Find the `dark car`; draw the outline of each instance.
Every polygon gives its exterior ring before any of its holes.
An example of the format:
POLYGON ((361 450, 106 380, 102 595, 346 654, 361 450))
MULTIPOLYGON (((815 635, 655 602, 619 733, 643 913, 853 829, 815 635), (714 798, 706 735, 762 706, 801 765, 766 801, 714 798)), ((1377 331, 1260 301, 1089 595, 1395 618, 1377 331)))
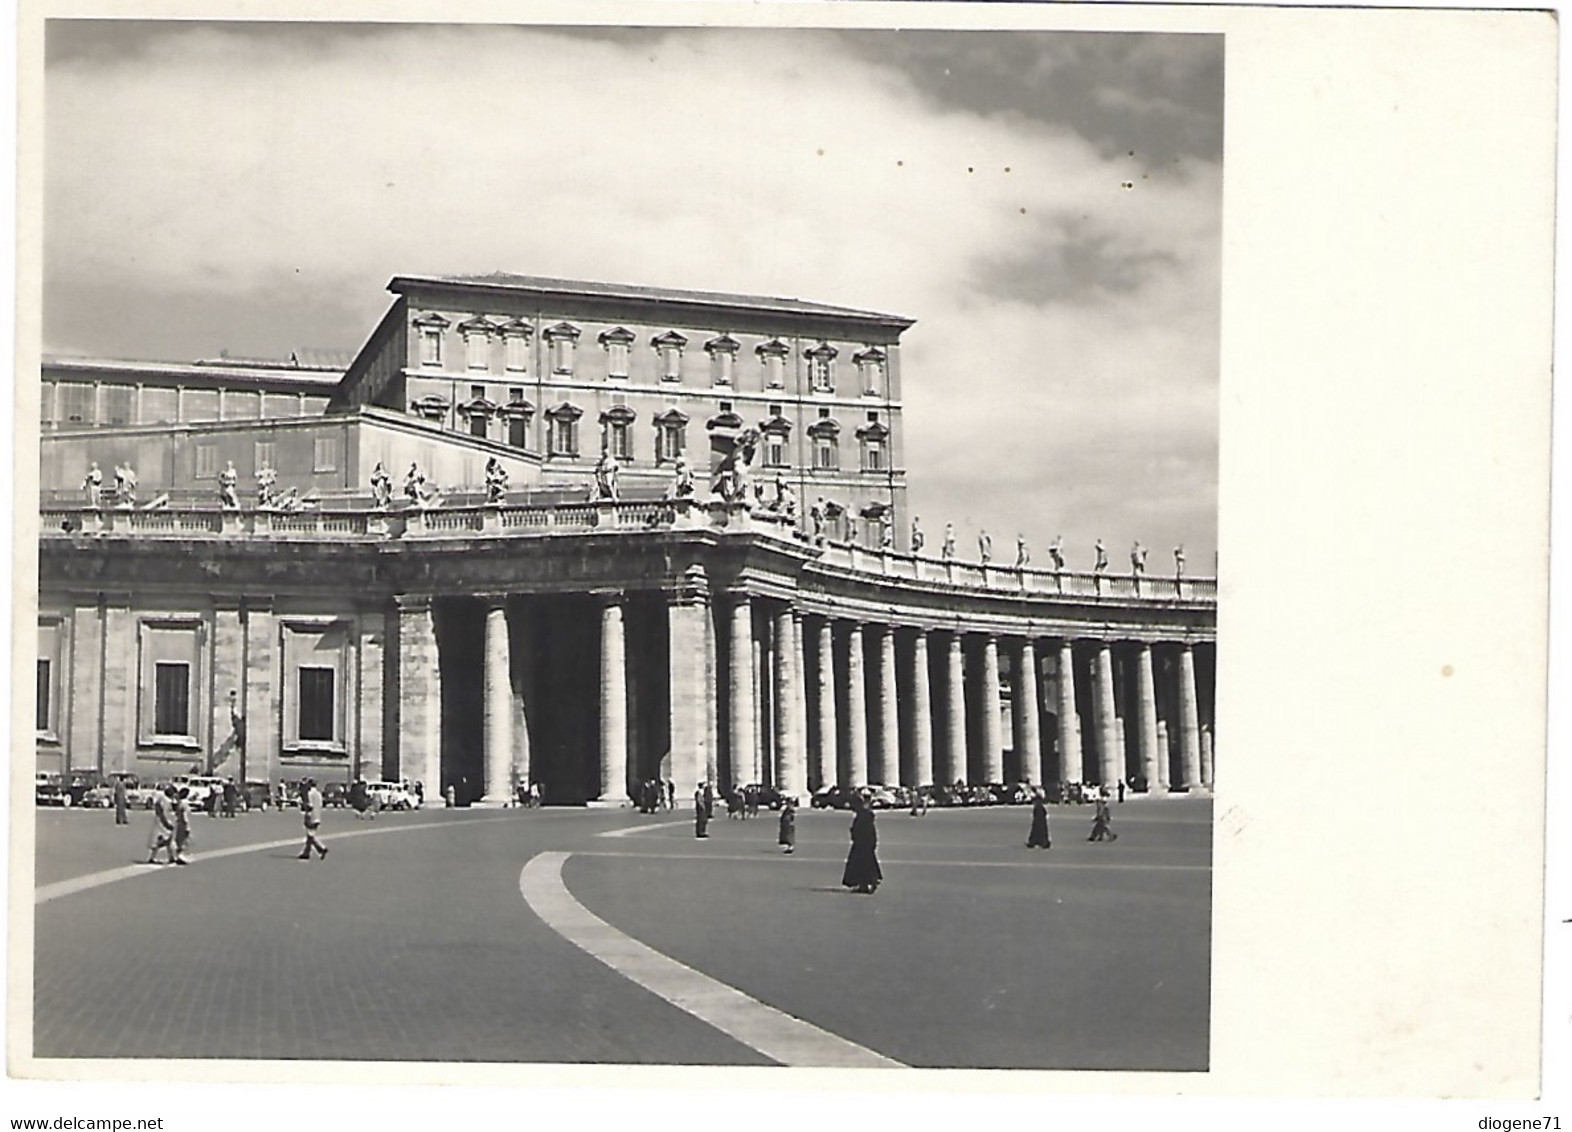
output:
POLYGON ((242 809, 264 811, 270 809, 272 805, 272 790, 269 783, 261 781, 247 781, 241 789, 242 809))
POLYGON ((856 789, 836 785, 824 788, 813 794, 810 800, 810 808, 847 809, 851 808, 853 796, 859 793, 856 789))
POLYGON ((986 787, 994 797, 996 804, 1016 805, 1029 803, 1032 799, 1032 793, 1031 788, 1023 784, 1005 784, 991 783, 986 787))
POLYGON ((104 779, 97 771, 89 770, 72 771, 65 776, 63 784, 71 799, 70 805, 83 806, 92 792, 104 783, 104 779))
POLYGON ((329 806, 342 808, 348 804, 348 785, 340 782, 328 782, 322 788, 323 807, 329 806))
POLYGON ((958 794, 954 788, 937 784, 919 788, 919 792, 924 798, 929 807, 953 807, 961 804, 958 794))
POLYGON ((54 806, 67 808, 73 805, 73 801, 60 774, 38 771, 35 775, 35 804, 41 806, 54 806))

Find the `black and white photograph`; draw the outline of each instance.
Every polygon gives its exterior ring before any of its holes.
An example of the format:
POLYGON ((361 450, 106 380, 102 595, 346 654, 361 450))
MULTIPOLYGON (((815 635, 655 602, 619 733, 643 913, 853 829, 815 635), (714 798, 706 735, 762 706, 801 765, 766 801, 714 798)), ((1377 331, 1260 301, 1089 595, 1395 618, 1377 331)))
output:
MULTIPOLYGON (((1510 238, 1469 211, 1436 260, 1473 262, 1502 299, 1471 341, 1420 280, 1383 314, 1347 299, 1375 281, 1313 239, 1353 197, 1386 192, 1352 172, 1324 197, 1297 173, 1323 150, 1295 142, 1295 108, 1333 137, 1346 94, 1320 65, 1262 52, 1262 38, 1309 14, 1128 12, 1093 21, 1042 5, 762 5, 529 17, 368 20, 328 6, 308 17, 32 14, 24 40, 18 404, 13 738, 34 757, 14 764, 8 1062, 17 1077, 285 1081, 551 1082, 550 1071, 673 1072, 688 1091, 750 1069, 816 1071, 768 1087, 1060 1089, 1075 1093, 1533 1096, 1544 941, 1545 657, 1549 474, 1549 262, 1531 258, 1508 285, 1467 249, 1549 250, 1551 207, 1520 209, 1510 238), (1424 542, 1448 568, 1502 531, 1526 540, 1509 598, 1458 591, 1389 558, 1424 542), (1420 471, 1466 449, 1484 457, 1465 487, 1420 471), (1485 824, 1535 812, 1522 843, 1483 850, 1485 824), (1267 74, 1298 92, 1285 109, 1240 95, 1267 74), (1432 543, 1447 490, 1474 531, 1432 543), (1436 965, 1387 969, 1388 961, 1423 938, 1436 965), (1407 832, 1361 868, 1362 833, 1407 832), (1333 345, 1334 331, 1379 340, 1365 355, 1333 345), (1431 353, 1461 373, 1426 385, 1431 353)), ((1460 119, 1459 169, 1520 172, 1515 199, 1550 190, 1554 135, 1526 116, 1519 135, 1460 119)), ((1532 60, 1498 97, 1553 116, 1542 30, 1479 15, 1479 58, 1532 60)), ((1411 13, 1423 82, 1460 49, 1411 13)), ((1404 225, 1383 205, 1338 230, 1404 225)))

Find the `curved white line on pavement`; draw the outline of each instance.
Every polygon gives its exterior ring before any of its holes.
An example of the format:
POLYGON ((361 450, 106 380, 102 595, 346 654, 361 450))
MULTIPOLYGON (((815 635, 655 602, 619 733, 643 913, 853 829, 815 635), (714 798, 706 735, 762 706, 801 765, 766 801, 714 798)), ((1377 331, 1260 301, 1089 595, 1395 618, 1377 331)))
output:
POLYGON ((623 933, 591 913, 573 897, 562 880, 561 869, 570 853, 544 852, 531 859, 520 872, 519 889, 528 906, 554 931, 626 978, 772 1060, 789 1067, 843 1068, 904 1067, 897 1062, 753 999, 742 992, 682 964, 623 933))
MULTIPOLYGON (((156 866, 146 863, 122 867, 72 878, 40 887, 35 890, 35 904, 41 904, 69 895, 140 876, 154 875, 172 866, 156 866)), ((303 832, 290 838, 234 846, 208 851, 190 858, 193 865, 227 857, 279 848, 297 847, 303 843, 303 832)), ((331 842, 372 835, 433 828, 453 824, 447 821, 430 821, 412 825, 387 825, 383 827, 336 832, 331 835, 331 842)), ((467 819, 467 823, 501 820, 503 815, 467 819)))
MULTIPOLYGON (((1146 864, 1121 862, 1072 862, 1052 860, 1045 855, 1031 860, 1013 861, 986 861, 943 859, 905 859, 880 855, 880 863, 885 866, 927 866, 969 868, 1015 868, 1041 871, 1060 870, 1113 870, 1175 872, 1211 872, 1211 865, 1182 865, 1159 863, 1146 864)), ((680 853, 608 850, 580 850, 577 855, 601 857, 634 857, 645 860, 654 859, 757 862, 778 860, 785 855, 775 851, 761 851, 746 855, 698 852, 680 853)), ((813 855, 798 853, 793 856, 794 861, 841 862, 845 855, 813 855)))

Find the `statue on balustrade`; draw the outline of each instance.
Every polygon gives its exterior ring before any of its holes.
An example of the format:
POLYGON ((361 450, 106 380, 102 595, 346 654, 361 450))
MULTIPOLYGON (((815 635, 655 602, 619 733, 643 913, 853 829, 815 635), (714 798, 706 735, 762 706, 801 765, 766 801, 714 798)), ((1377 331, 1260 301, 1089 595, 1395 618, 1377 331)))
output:
POLYGON ((668 498, 675 499, 692 499, 695 493, 694 477, 690 468, 683 457, 679 456, 676 460, 674 467, 675 477, 669 489, 668 498))
POLYGON ((947 562, 953 560, 955 553, 955 537, 953 524, 946 522, 945 531, 941 551, 942 558, 947 562))
POLYGON ((919 524, 919 517, 914 515, 911 524, 911 553, 915 555, 919 554, 923 547, 924 543, 924 536, 919 524))
POLYGON ((1100 573, 1105 572, 1108 566, 1108 560, 1105 545, 1099 537, 1095 544, 1095 561, 1093 571, 1095 573, 1100 573))
POLYGON ((390 506, 392 495, 392 484, 391 479, 382 462, 377 461, 370 478, 373 505, 376 510, 385 510, 390 506))
POLYGON ((98 510, 101 504, 103 473, 95 460, 90 466, 82 485, 87 506, 94 510, 98 510))
POLYGON ((489 458, 485 470, 485 484, 488 504, 493 505, 501 504, 504 500, 508 476, 505 469, 494 456, 489 458))
POLYGON ((265 465, 257 471, 257 503, 259 509, 268 510, 273 509, 277 502, 276 486, 277 482, 277 473, 271 466, 265 465))
POLYGON ((219 478, 221 509, 237 511, 241 508, 237 490, 238 480, 238 474, 232 461, 228 461, 219 478))
POLYGON ((798 516, 798 505, 796 496, 794 491, 784 474, 778 474, 775 483, 776 495, 772 508, 787 522, 795 526, 798 516))
POLYGON ((1063 547, 1063 536, 1058 534, 1048 548, 1054 571, 1058 573, 1063 571, 1064 564, 1063 547))
POLYGON ((727 503, 752 503, 749 479, 759 437, 757 430, 748 429, 739 436, 732 450, 718 465, 711 489, 713 493, 727 503))
POLYGON ((885 510, 879 518, 881 528, 880 537, 880 543, 881 549, 887 552, 893 549, 893 522, 889 512, 885 510))
POLYGON ((858 535, 857 516, 851 511, 844 512, 845 536, 847 544, 854 546, 858 544, 858 535))
POLYGON ((1144 574, 1147 551, 1145 547, 1137 540, 1132 547, 1131 556, 1132 574, 1138 576, 1144 574))
POLYGON ((413 462, 404 479, 403 490, 404 494, 410 502, 419 504, 424 491, 425 479, 424 473, 418 468, 418 462, 413 462))
POLYGON ((815 542, 822 544, 824 537, 824 527, 826 504, 823 497, 819 496, 809 510, 809 515, 812 531, 812 536, 815 542))
POLYGON ((1023 569, 1030 563, 1030 555, 1024 535, 1024 533, 1018 533, 1017 540, 1017 552, 1015 565, 1018 570, 1023 569))
POLYGON ((979 558, 982 565, 986 566, 991 560, 991 538, 986 529, 981 529, 978 536, 979 558))
POLYGON ((605 501, 616 502, 618 498, 618 480, 619 470, 617 462, 610 453, 609 448, 604 448, 594 470, 594 495, 592 501, 597 502, 605 501))
POLYGON ((134 507, 136 498, 137 480, 136 473, 128 462, 122 465, 117 464, 115 470, 115 490, 117 506, 127 508, 134 507))
POLYGON ((1183 543, 1175 547, 1173 552, 1175 563, 1175 573, 1176 577, 1183 576, 1185 564, 1185 556, 1183 543))

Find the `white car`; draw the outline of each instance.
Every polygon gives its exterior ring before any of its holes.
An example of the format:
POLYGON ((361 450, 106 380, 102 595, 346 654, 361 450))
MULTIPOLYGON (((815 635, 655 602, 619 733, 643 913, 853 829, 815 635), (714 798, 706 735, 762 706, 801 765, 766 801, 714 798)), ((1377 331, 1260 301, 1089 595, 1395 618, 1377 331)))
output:
POLYGON ((209 795, 216 792, 221 801, 224 779, 217 776, 187 775, 175 775, 172 780, 173 786, 187 788, 189 792, 188 803, 193 810, 199 810, 206 806, 209 795))
POLYGON ((419 800, 410 790, 400 783, 384 782, 368 782, 366 786, 367 792, 378 809, 409 810, 419 807, 419 800))

